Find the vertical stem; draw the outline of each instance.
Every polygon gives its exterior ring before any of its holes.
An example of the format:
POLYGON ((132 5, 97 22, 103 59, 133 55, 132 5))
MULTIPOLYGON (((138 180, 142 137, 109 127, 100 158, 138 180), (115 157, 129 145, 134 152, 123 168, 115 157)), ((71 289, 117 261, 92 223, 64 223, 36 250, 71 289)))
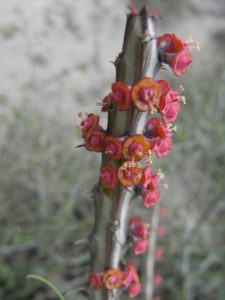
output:
MULTIPOLYGON (((99 182, 94 189, 95 195, 95 222, 90 239, 91 257, 91 272, 103 272, 110 268, 119 268, 121 258, 124 246, 126 242, 127 228, 127 220, 130 201, 133 195, 133 188, 125 189, 118 183, 112 192, 102 188, 99 182)), ((148 16, 147 8, 144 6, 138 15, 128 14, 122 51, 117 58, 115 62, 116 72, 116 80, 125 82, 126 84, 131 85, 144 76, 154 77, 158 69, 158 59, 155 32, 156 21, 148 16)), ((110 110, 108 116, 108 121, 107 134, 118 137, 124 135, 139 134, 143 133, 144 128, 148 113, 138 113, 131 103, 131 107, 126 111, 110 110)), ((92 299, 99 299, 110 300, 115 299, 112 294, 116 295, 116 291, 111 292, 103 289, 103 292, 98 292, 93 295, 92 299)), ((109 164, 116 168, 121 164, 121 161, 112 161, 103 154, 102 159, 102 164, 109 164)))
POLYGON ((154 270, 155 256, 155 252, 157 240, 157 230, 159 222, 159 211, 160 207, 158 203, 152 210, 151 225, 151 233, 149 239, 149 243, 148 250, 145 256, 144 265, 144 272, 145 270, 144 278, 145 282, 144 283, 144 300, 152 300, 153 297, 154 287, 153 281, 154 277, 154 270))

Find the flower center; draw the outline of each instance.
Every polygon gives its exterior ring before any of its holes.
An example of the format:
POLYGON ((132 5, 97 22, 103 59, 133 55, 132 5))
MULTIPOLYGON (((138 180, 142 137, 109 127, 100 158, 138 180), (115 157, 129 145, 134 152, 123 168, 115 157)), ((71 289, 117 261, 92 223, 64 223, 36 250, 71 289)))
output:
POLYGON ((145 88, 141 88, 138 94, 140 101, 146 104, 149 104, 150 100, 151 102, 154 96, 154 92, 152 88, 148 87, 143 87, 145 88))
POLYGON ((85 130, 90 129, 88 128, 92 127, 93 123, 93 120, 90 118, 88 117, 82 122, 81 127, 84 131, 85 130))
POLYGON ((99 146, 100 142, 100 138, 97 136, 92 136, 90 142, 90 144, 94 147, 95 147, 99 146))
POLYGON ((117 151, 117 147, 114 143, 110 142, 109 142, 106 147, 105 154, 113 154, 117 151))
POLYGON ((118 90, 113 93, 114 97, 114 101, 115 101, 119 103, 123 102, 124 98, 124 92, 120 90, 118 90))
POLYGON ((132 142, 130 146, 129 145, 129 150, 132 155, 138 154, 141 153, 139 154, 143 153, 143 147, 140 143, 136 142, 132 142))

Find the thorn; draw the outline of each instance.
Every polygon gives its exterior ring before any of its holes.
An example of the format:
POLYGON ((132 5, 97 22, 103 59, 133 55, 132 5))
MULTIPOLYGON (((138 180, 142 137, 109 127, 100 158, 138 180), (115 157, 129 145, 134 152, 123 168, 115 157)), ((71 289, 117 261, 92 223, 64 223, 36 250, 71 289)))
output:
POLYGON ((85 144, 82 144, 75 146, 75 148, 80 148, 85 146, 85 144))

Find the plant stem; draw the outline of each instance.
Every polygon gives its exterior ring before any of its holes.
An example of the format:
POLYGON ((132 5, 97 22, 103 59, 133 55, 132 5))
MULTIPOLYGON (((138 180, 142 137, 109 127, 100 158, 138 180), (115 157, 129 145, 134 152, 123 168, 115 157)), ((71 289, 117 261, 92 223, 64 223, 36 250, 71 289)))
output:
MULTIPOLYGON (((133 196, 133 188, 125 189, 118 183, 112 192, 101 188, 100 182, 94 187, 95 201, 95 222, 90 239, 91 257, 91 272, 103 272, 110 268, 119 268, 124 246, 125 246, 127 233, 127 221, 130 201, 133 196)), ((131 86, 136 81, 145 76, 154 77, 158 69, 158 61, 157 48, 155 34, 156 20, 149 17, 147 9, 145 6, 138 15, 128 14, 122 51, 118 56, 115 62, 116 72, 116 81, 122 81, 131 86)), ((110 110, 108 116, 108 121, 107 134, 118 137, 126 135, 142 134, 144 129, 148 113, 137 112, 132 104, 127 111, 110 110)), ((91 299, 98 299, 111 300, 115 299, 113 295, 117 295, 116 291, 111 292, 103 288, 103 292, 96 292, 91 299)), ((121 161, 115 161, 111 160, 103 154, 102 159, 102 164, 109 164, 116 168, 121 164, 121 161)))
POLYGON ((148 249, 145 256, 143 270, 145 274, 144 275, 144 300, 152 300, 153 296, 154 286, 153 282, 154 276, 154 274, 155 252, 157 240, 157 230, 159 222, 159 211, 160 207, 158 203, 152 210, 151 223, 151 233, 149 239, 149 244, 148 249))

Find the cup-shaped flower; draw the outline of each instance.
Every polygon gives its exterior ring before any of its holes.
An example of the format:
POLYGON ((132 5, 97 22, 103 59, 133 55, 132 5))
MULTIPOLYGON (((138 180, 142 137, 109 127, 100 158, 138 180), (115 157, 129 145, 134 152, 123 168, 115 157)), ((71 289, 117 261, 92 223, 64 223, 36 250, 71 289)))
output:
POLYGON ((104 134, 101 131, 97 130, 92 130, 88 132, 88 133, 85 137, 85 145, 86 149, 90 151, 101 152, 103 151, 104 138, 104 134))
POLYGON ((94 273, 96 272, 92 272, 88 274, 90 275, 89 276, 88 280, 90 284, 93 289, 98 290, 101 288, 102 284, 102 274, 94 273))
POLYGON ((145 207, 148 208, 152 207, 156 205, 160 196, 160 192, 157 190, 150 190, 148 191, 143 193, 143 202, 145 207))
POLYGON ((169 133, 166 125, 163 125, 160 119, 154 118, 149 118, 146 124, 145 128, 146 132, 145 133, 149 138, 153 137, 160 138, 162 139, 167 137, 169 133))
POLYGON ((168 155, 170 150, 171 149, 173 144, 173 140, 172 139, 168 137, 168 138, 163 139, 158 141, 157 146, 155 149, 155 152, 156 154, 159 158, 164 157, 168 155))
POLYGON ((133 85, 131 92, 131 98, 133 102, 136 109, 142 112, 149 111, 153 113, 159 106, 159 101, 161 94, 161 88, 159 84, 154 80, 150 78, 146 77, 140 80, 133 85))
POLYGON ((141 160, 146 153, 147 155, 147 153, 149 149, 149 145, 147 139, 142 135, 137 134, 126 139, 124 143, 123 144, 123 157, 128 160, 132 160, 133 159, 136 161, 141 160))
POLYGON ((142 165, 136 162, 130 161, 126 161, 128 162, 124 162, 118 169, 117 175, 120 182, 122 186, 126 187, 135 186, 139 184, 141 180, 142 174, 142 165))
POLYGON ((179 39, 177 38, 175 34, 165 34, 165 35, 158 37, 157 42, 159 50, 159 54, 160 58, 161 61, 166 63, 171 67, 173 71, 176 76, 180 76, 188 70, 188 68, 192 61, 191 56, 188 45, 179 39))
POLYGON ((112 166, 108 165, 103 165, 100 169, 100 179, 103 187, 107 189, 113 189, 115 186, 117 178, 117 174, 115 169, 112 166))
POLYGON ((82 131, 82 137, 84 138, 87 134, 88 132, 97 128, 99 124, 99 116, 91 113, 92 114, 88 114, 86 118, 82 120, 82 121, 80 125, 80 127, 82 131))
POLYGON ((106 288, 110 290, 115 288, 117 289, 121 287, 123 280, 123 274, 120 270, 114 269, 110 269, 106 271, 103 276, 103 282, 106 288))
POLYGON ((111 96, 111 100, 118 110, 123 111, 127 109, 129 107, 130 103, 130 92, 129 88, 124 82, 120 81, 113 83, 111 87, 112 91, 111 96))
POLYGON ((139 295, 141 291, 141 286, 139 282, 132 284, 128 289, 128 296, 129 298, 133 298, 139 295))
POLYGON ((117 160, 121 158, 122 154, 122 144, 119 138, 114 137, 110 136, 105 136, 104 143, 104 153, 109 157, 114 160, 117 160))
POLYGON ((146 239, 147 239, 148 233, 148 229, 146 225, 147 224, 144 224, 141 220, 141 223, 133 225, 131 225, 131 234, 133 238, 146 239))
POLYGON ((147 250, 148 246, 148 240, 146 239, 138 239, 140 240, 135 240, 134 243, 134 253, 135 255, 139 255, 143 253, 147 250))
POLYGON ((123 286, 124 284, 125 288, 128 288, 128 297, 132 298, 138 295, 141 291, 141 287, 139 277, 136 268, 134 264, 130 262, 128 262, 125 267, 125 271, 123 275, 124 275, 123 282, 123 286))
POLYGON ((160 103, 159 110, 161 114, 164 121, 164 122, 168 123, 172 123, 176 120, 178 115, 180 111, 180 98, 179 93, 170 89, 163 93, 160 99, 160 103))

